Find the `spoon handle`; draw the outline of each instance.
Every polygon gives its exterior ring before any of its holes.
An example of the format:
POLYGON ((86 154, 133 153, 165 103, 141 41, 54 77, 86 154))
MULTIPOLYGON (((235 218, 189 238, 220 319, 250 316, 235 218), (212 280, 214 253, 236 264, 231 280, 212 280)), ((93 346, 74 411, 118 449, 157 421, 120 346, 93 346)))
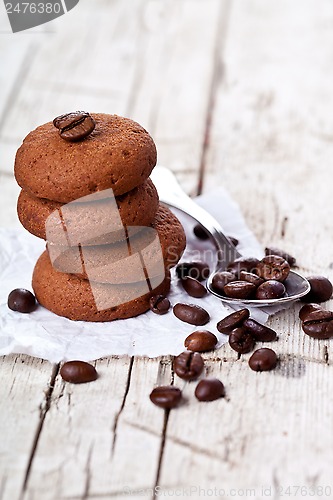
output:
POLYGON ((217 265, 216 269, 225 270, 228 264, 241 255, 230 241, 225 235, 221 226, 209 213, 198 205, 189 197, 185 193, 179 185, 175 177, 171 171, 164 167, 159 166, 154 169, 151 177, 157 189, 159 195, 160 201, 180 210, 194 218, 209 234, 214 242, 217 249, 217 265))

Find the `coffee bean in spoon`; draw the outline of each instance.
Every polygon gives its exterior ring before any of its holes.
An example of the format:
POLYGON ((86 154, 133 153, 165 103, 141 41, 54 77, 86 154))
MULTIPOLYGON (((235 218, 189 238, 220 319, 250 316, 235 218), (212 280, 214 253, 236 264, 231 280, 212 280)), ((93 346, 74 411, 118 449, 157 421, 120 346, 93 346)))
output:
POLYGON ((208 233, 204 227, 199 224, 198 224, 194 226, 193 231, 196 237, 201 240, 208 240, 210 237, 209 233, 208 233))
POLYGON ((251 334, 243 327, 237 327, 230 333, 229 338, 229 344, 231 348, 237 352, 242 354, 250 352, 254 349, 255 341, 251 334))
POLYGON ((294 267, 296 264, 296 259, 288 253, 282 250, 275 247, 266 247, 265 250, 265 254, 266 256, 271 255, 276 255, 281 257, 287 261, 291 267, 294 267))
POLYGON ((196 331, 190 334, 184 341, 184 345, 188 350, 198 352, 204 352, 209 351, 214 349, 218 342, 217 337, 212 333, 206 330, 202 330, 200 331, 196 331))
POLYGON ((206 263, 194 261, 195 262, 184 262, 180 264, 176 267, 176 273, 179 279, 182 279, 188 276, 198 280, 198 281, 202 281, 208 278, 210 274, 210 270, 208 265, 206 263))
POLYGON ((30 291, 22 288, 12 290, 9 294, 7 304, 10 309, 17 312, 26 313, 31 313, 36 309, 37 305, 35 297, 30 291))
POLYGON ((181 378, 185 380, 193 380, 197 378, 202 372, 204 367, 204 362, 202 357, 199 352, 184 351, 175 358, 173 363, 173 367, 176 374, 181 378))
POLYGON ((254 284, 244 281, 234 281, 229 283, 224 286, 224 292, 225 296, 232 298, 241 299, 247 299, 254 295, 256 288, 254 284))
POLYGON ((96 380, 98 376, 97 372, 94 366, 86 362, 80 361, 70 361, 65 363, 64 363, 60 370, 60 374, 63 379, 64 380, 71 383, 77 384, 90 382, 96 380))
POLYGON ((82 140, 92 133, 95 127, 95 123, 93 119, 88 112, 81 111, 77 111, 70 113, 66 114, 56 117, 53 121, 54 126, 59 129, 59 133, 61 138, 65 140, 70 142, 82 140))
POLYGON ((322 276, 311 276, 307 278, 310 284, 310 290, 308 294, 301 298, 301 301, 311 303, 309 302, 319 303, 327 301, 332 297, 332 293, 333 289, 332 284, 326 277, 322 276))
POLYGON ((304 321, 309 314, 315 311, 322 310, 323 310, 321 306, 318 304, 314 303, 311 303, 303 305, 299 312, 299 318, 302 320, 300 321, 304 321))
POLYGON ((212 280, 212 285, 215 290, 221 294, 224 294, 224 286, 228 283, 236 280, 236 278, 234 274, 230 272, 226 271, 222 271, 224 272, 216 272, 213 277, 212 280))
POLYGON ((155 314, 162 315, 166 314, 170 308, 170 302, 168 298, 166 296, 162 295, 158 295, 150 298, 150 307, 151 311, 155 313, 155 314))
POLYGON ((217 323, 217 330, 221 333, 226 334, 230 334, 233 329, 239 326, 242 326, 245 320, 249 318, 250 313, 248 309, 244 308, 229 315, 224 318, 217 323))
POLYGON ((173 308, 173 312, 176 317, 182 321, 196 326, 202 326, 206 324, 210 319, 209 313, 201 307, 194 304, 177 303, 173 308))
POLYGON ((274 299, 280 298, 285 295, 286 291, 285 286, 279 281, 273 280, 269 280, 264 282, 258 287, 256 291, 255 298, 259 300, 274 299))
POLYGON ((229 264, 226 270, 235 274, 236 278, 240 278, 240 271, 244 271, 257 274, 256 273, 257 264, 259 263, 259 259, 251 257, 239 257, 229 264))
POLYGON ((272 349, 266 348, 260 348, 253 353, 249 360, 249 365, 251 369, 258 372, 269 371, 275 368, 277 364, 278 359, 276 353, 272 349))
POLYGON ((257 287, 264 283, 264 280, 258 276, 256 274, 245 271, 241 271, 239 275, 240 280, 242 281, 246 281, 253 284, 257 287))
POLYGON ((181 280, 182 285, 184 289, 188 294, 189 295, 196 298, 200 298, 204 297, 207 293, 207 290, 204 285, 202 285, 199 281, 194 278, 187 276, 181 280))
POLYGON ((236 247, 238 246, 239 242, 240 241, 236 238, 231 236, 227 236, 231 243, 236 247))
POLYGON ((265 280, 275 280, 283 282, 288 277, 290 270, 290 266, 286 260, 279 256, 274 255, 270 255, 265 257, 258 263, 257 270, 258 275, 265 280))
POLYGON ((206 402, 213 401, 225 396, 225 389, 223 383, 219 380, 215 378, 208 378, 200 381, 197 386, 195 390, 195 395, 198 400, 202 402, 206 402))
POLYGON ((306 317, 302 324, 303 331, 312 338, 321 339, 321 340, 326 339, 333 337, 333 312, 324 310, 318 310, 310 313, 306 317))
POLYGON ((181 400, 182 396, 181 390, 175 386, 169 385, 171 386, 161 386, 154 388, 150 395, 150 399, 152 403, 159 407, 166 409, 170 409, 174 408, 178 405, 181 400))
POLYGON ((277 333, 272 329, 262 324, 251 318, 249 318, 244 321, 242 326, 252 335, 256 341, 265 342, 269 342, 277 340, 277 333))

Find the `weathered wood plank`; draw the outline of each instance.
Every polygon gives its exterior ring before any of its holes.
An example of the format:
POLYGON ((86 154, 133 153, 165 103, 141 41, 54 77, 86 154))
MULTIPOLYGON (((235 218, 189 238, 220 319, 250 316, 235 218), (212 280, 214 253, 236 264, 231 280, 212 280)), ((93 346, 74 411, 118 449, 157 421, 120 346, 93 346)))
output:
POLYGON ((177 172, 181 183, 188 192, 195 194, 197 187, 197 177, 201 161, 211 82, 215 67, 214 53, 215 45, 224 35, 220 21, 221 14, 225 14, 227 2, 223 1, 209 0, 202 2, 195 0, 187 0, 180 3, 170 0, 162 4, 146 2, 143 14, 149 35, 142 43, 141 57, 138 61, 139 65, 135 96, 127 112, 150 130, 157 144, 159 163, 168 167, 177 172))
POLYGON ((1 381, 0 388, 0 417, 1 439, 0 466, 0 485, 1 499, 18 499, 25 479, 25 475, 29 465, 30 458, 33 453, 35 437, 40 433, 48 404, 48 399, 52 391, 52 376, 53 370, 52 365, 47 362, 19 354, 0 358, 1 381))
MULTIPOLYGON (((205 189, 222 182, 239 202, 249 223, 263 243, 275 243, 298 255, 303 269, 327 274, 332 257, 327 244, 316 247, 314 241, 328 241, 332 236, 329 163, 331 156, 330 109, 332 32, 329 25, 333 16, 330 1, 323 1, 320 12, 314 0, 268 3, 261 0, 233 1, 226 50, 221 46, 222 79, 209 97, 211 78, 214 73, 213 50, 216 39, 220 2, 192 1, 162 3, 138 1, 134 7, 103 1, 101 5, 110 18, 110 26, 100 26, 96 42, 87 39, 87 31, 80 29, 99 21, 89 9, 89 2, 80 0, 80 24, 74 26, 65 18, 52 42, 42 48, 6 122, 3 143, 18 144, 22 136, 37 124, 73 106, 129 114, 143 123, 156 136, 161 160, 179 173, 185 188, 191 193, 196 183, 194 174, 200 164, 204 139, 211 141, 205 160, 207 171, 205 189), (64 55, 55 68, 48 56, 53 46, 64 55), (65 34, 70 26, 79 46, 69 48, 65 34), (108 66, 99 47, 107 45, 108 66), (83 46, 86 50, 86 60, 77 59, 83 46), (211 121, 207 120, 207 112, 213 112, 211 121), (209 102, 217 108, 207 110, 209 102)), ((227 399, 210 404, 198 403, 193 396, 195 384, 187 384, 183 392, 188 401, 164 420, 164 413, 149 402, 148 395, 154 384, 172 382, 171 359, 135 360, 133 366, 127 357, 96 362, 102 378, 93 384, 80 387, 65 385, 57 378, 41 432, 35 420, 23 431, 33 439, 36 428, 38 440, 27 482, 25 498, 122 498, 126 486, 138 492, 129 498, 142 497, 139 490, 161 485, 166 488, 197 486, 231 488, 256 488, 260 499, 261 486, 322 485, 331 484, 329 465, 332 440, 329 409, 332 404, 330 353, 331 342, 317 342, 300 333, 296 305, 293 312, 282 313, 269 322, 281 335, 274 347, 281 357, 281 365, 274 373, 256 374, 249 370, 246 355, 236 362, 237 356, 227 345, 207 358, 207 374, 223 379, 227 390, 227 399)), ((22 478, 29 462, 27 452, 23 457, 18 476, 22 478)), ((18 490, 11 486, 5 492, 10 499, 18 490)), ((8 484, 0 479, 0 491, 8 484)), ((174 384, 183 385, 177 377, 174 384)), ((38 408, 37 399, 31 407, 38 408)))
POLYGON ((97 361, 96 368, 101 377, 95 383, 79 386, 63 383, 60 377, 57 378, 52 396, 52 403, 48 412, 33 462, 25 494, 26 498, 72 498, 96 496, 107 497, 117 493, 124 493, 127 487, 133 488, 150 487, 155 478, 160 446, 160 434, 163 427, 164 413, 156 409, 149 401, 148 397, 150 389, 156 383, 168 383, 170 379, 170 362, 157 359, 136 359, 133 363, 128 356, 97 361))
POLYGON ((271 495, 274 499, 274 487, 303 486, 332 486, 330 461, 333 438, 329 409, 332 403, 332 367, 321 363, 308 363, 300 358, 283 357, 279 368, 272 372, 258 374, 250 370, 245 360, 234 363, 210 364, 209 375, 218 377, 226 384, 227 398, 211 403, 199 403, 194 396, 195 383, 188 384, 184 390, 188 403, 170 414, 160 485, 166 489, 185 486, 225 489, 232 497, 231 489, 256 488, 256 498, 263 498, 260 494, 262 486, 273 488, 271 495))

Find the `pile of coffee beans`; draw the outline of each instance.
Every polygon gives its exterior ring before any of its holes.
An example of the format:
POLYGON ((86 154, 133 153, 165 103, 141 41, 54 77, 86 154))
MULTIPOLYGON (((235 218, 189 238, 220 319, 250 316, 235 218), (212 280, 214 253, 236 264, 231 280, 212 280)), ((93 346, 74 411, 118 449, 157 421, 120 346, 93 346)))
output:
MULTIPOLYGON (((266 300, 279 298, 285 296, 286 290, 283 282, 287 279, 291 267, 288 261, 280 255, 273 255, 269 254, 260 260, 255 258, 239 258, 228 265, 227 271, 221 272, 217 272, 212 279, 212 287, 219 293, 229 298, 266 300)), ((289 256, 291 262, 293 258, 289 256)))
MULTIPOLYGON (((209 344, 206 344, 204 349, 196 342, 194 353, 188 350, 181 353, 174 359, 173 366, 174 372, 182 379, 188 382, 195 380, 202 374, 204 367, 204 361, 198 350, 202 351, 207 350, 209 344)), ((182 391, 173 385, 168 386, 161 386, 154 388, 150 395, 150 400, 156 405, 165 409, 175 408, 182 400, 182 391)), ((223 383, 219 380, 215 378, 204 378, 197 383, 194 394, 197 399, 202 402, 214 401, 225 396, 225 389, 223 383)), ((217 342, 216 337, 209 332, 204 332, 215 338, 215 344, 211 342, 209 348, 213 349, 217 342)), ((203 344, 207 340, 203 338, 203 344)), ((203 332, 193 332, 196 333, 205 333, 203 332)))
MULTIPOLYGON (((265 342, 271 342, 277 340, 277 333, 272 329, 258 322, 250 317, 250 312, 248 309, 244 308, 229 315, 217 323, 217 330, 221 333, 229 335, 229 344, 232 349, 241 354, 249 353, 254 349, 256 341, 265 342)), ((253 354, 257 353, 254 359, 261 358, 269 352, 272 359, 272 353, 276 354, 270 349, 259 349, 253 354)), ((265 365, 265 370, 269 370, 275 368, 277 362, 270 364, 267 362, 265 365)), ((253 369, 253 355, 249 362, 249 366, 253 369)), ((257 364, 256 371, 260 371, 259 364, 257 364)))

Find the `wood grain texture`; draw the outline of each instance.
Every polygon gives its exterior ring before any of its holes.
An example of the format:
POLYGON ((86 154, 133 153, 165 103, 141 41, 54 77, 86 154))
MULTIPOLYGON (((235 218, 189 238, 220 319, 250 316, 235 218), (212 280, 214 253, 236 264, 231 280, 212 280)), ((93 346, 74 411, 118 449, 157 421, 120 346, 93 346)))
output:
POLYGON ((9 499, 19 498, 28 472, 31 458, 34 453, 35 443, 42 429, 44 419, 49 407, 49 402, 53 389, 53 377, 55 368, 47 362, 26 356, 13 355, 0 358, 1 381, 0 388, 0 426, 1 430, 0 461, 0 498, 9 499))

